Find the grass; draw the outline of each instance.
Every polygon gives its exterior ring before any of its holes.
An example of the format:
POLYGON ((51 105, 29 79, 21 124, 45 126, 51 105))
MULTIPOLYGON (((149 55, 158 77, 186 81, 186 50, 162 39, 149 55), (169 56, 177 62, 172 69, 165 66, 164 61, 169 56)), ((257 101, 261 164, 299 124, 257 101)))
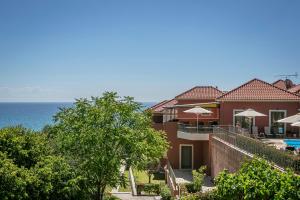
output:
MULTIPOLYGON (((135 170, 133 171, 134 175, 136 184, 137 183, 148 183, 149 181, 148 175, 147 175, 146 171, 142 171, 135 170)), ((151 176, 151 183, 155 183, 159 184, 161 183, 165 183, 165 181, 164 174, 159 173, 155 173, 155 174, 151 176)))
MULTIPOLYGON (((149 182, 147 173, 145 172, 147 171, 139 171, 134 169, 133 172, 136 184, 137 183, 147 183, 149 182)), ((120 186, 118 191, 121 192, 131 192, 131 188, 129 180, 129 171, 127 170, 123 172, 125 173, 124 174, 126 182, 126 186, 120 186)), ((164 174, 162 173, 157 173, 153 175, 152 175, 151 179, 151 183, 160 184, 164 184, 165 182, 164 174)))

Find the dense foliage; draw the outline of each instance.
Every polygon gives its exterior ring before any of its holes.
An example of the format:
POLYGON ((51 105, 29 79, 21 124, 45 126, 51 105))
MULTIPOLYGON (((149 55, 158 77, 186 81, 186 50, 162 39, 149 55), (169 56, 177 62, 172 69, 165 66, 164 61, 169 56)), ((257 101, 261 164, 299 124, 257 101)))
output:
POLYGON ((153 194, 155 195, 159 195, 160 193, 161 185, 157 183, 149 183, 141 184, 143 183, 139 183, 136 185, 137 189, 137 194, 139 195, 144 194, 153 195, 153 194))
POLYGON ((168 186, 166 185, 165 185, 161 187, 160 195, 162 200, 171 200, 173 199, 171 193, 171 192, 168 186))
POLYGON ((0 130, 0 199, 81 199, 81 194, 79 191, 79 185, 81 182, 81 178, 76 176, 69 164, 65 161, 63 157, 52 154, 54 151, 48 143, 44 134, 33 132, 27 129, 20 127, 11 127, 9 128, 4 128, 0 130))
MULTIPOLYGON (((216 187, 214 190, 206 192, 198 192, 189 194, 182 197, 183 200, 250 200, 254 199, 267 200, 296 200, 300 199, 300 177, 296 175, 290 170, 283 172, 273 168, 266 160, 258 158, 254 158, 244 162, 239 170, 235 173, 230 173, 226 170, 220 173, 216 179, 216 187)), ((190 190, 194 189, 192 186, 190 190)))
POLYGON ((89 189, 89 193, 97 199, 102 199, 106 188, 125 184, 124 177, 119 172, 121 165, 138 166, 140 162, 145 163, 150 160, 159 159, 164 155, 168 147, 164 132, 155 131, 151 126, 151 120, 150 113, 143 112, 141 104, 134 102, 132 98, 126 97, 122 99, 118 97, 116 93, 104 93, 103 97, 95 97, 90 100, 85 99, 77 100, 73 107, 64 109, 56 115, 56 126, 51 130, 47 131, 51 133, 51 137, 55 138, 58 148, 70 161, 76 168, 78 173, 88 180, 86 183, 89 189))
POLYGON ((270 164, 266 161, 262 159, 255 158, 248 161, 243 164, 238 172, 232 174, 227 171, 221 172, 216 180, 217 188, 217 194, 220 199, 236 200, 245 199, 262 199, 269 200, 273 199, 278 200, 283 200, 288 199, 293 200, 300 199, 300 177, 295 175, 292 171, 288 170, 285 174, 276 169, 272 168, 270 164))

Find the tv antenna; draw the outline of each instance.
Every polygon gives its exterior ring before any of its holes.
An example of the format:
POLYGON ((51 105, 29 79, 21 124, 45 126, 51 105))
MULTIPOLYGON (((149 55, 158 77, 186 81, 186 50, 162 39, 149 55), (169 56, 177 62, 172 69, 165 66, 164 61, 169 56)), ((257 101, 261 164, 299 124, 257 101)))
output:
POLYGON ((289 79, 293 77, 296 78, 298 78, 298 73, 296 72, 293 74, 281 74, 276 76, 276 77, 280 77, 285 79, 289 79))

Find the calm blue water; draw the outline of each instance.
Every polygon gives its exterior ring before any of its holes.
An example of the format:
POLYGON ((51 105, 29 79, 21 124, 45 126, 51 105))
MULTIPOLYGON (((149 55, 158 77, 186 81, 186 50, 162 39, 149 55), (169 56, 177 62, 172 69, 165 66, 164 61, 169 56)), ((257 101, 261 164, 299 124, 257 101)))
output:
MULTIPOLYGON (((59 108, 68 107, 72 106, 72 103, 0 103, 0 127, 4 127, 8 126, 19 125, 36 130, 41 130, 45 125, 53 123, 53 115, 59 111, 59 108)), ((143 103, 144 107, 150 107, 155 103, 143 103)))
POLYGON ((300 139, 288 139, 286 140, 283 141, 289 146, 292 146, 296 148, 300 148, 300 139))

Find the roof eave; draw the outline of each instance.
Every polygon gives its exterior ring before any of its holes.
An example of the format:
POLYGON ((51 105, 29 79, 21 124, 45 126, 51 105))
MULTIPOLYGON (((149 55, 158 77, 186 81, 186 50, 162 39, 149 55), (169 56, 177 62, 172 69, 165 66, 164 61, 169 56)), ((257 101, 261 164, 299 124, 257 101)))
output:
POLYGON ((236 100, 234 99, 226 100, 228 99, 224 100, 225 99, 221 100, 223 99, 217 99, 218 102, 296 102, 300 103, 300 99, 298 100, 282 100, 284 99, 276 100, 270 100, 266 99, 264 100, 260 99, 256 100, 250 100, 240 99, 236 100))

